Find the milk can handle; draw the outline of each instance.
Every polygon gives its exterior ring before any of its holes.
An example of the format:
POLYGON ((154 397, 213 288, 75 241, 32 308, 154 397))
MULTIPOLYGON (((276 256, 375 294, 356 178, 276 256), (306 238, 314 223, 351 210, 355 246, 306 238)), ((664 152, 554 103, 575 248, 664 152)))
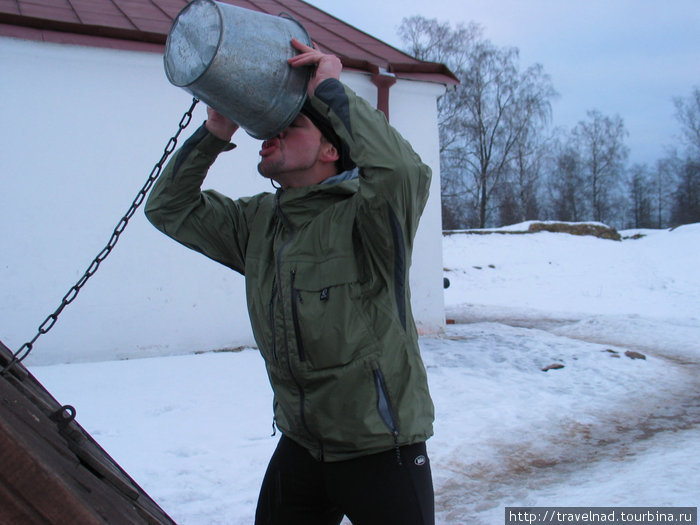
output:
POLYGON ((309 43, 308 45, 312 45, 312 41, 308 32, 302 23, 298 21, 298 20, 288 13, 284 12, 280 12, 278 16, 282 18, 285 18, 290 20, 297 24, 303 31, 307 38, 309 43))

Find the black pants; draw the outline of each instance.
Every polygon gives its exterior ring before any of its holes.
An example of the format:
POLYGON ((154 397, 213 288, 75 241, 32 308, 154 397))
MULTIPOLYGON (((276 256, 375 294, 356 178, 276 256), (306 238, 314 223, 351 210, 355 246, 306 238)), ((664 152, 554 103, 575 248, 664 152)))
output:
POLYGON ((283 435, 271 459, 262 485, 255 518, 255 525, 338 525, 345 514, 356 525, 434 525, 434 498, 430 466, 424 442, 400 448, 401 466, 394 450, 340 462, 318 462, 302 447, 283 435))

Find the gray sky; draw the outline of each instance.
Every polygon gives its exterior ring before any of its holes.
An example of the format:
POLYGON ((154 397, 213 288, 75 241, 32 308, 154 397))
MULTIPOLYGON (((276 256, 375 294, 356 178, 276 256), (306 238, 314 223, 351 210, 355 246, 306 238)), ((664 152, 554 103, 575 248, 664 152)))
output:
POLYGON ((485 36, 498 46, 514 46, 519 48, 522 68, 538 62, 544 66, 560 96, 553 104, 553 124, 570 130, 578 121, 586 119, 586 110, 596 109, 609 116, 617 114, 622 117, 629 135, 626 142, 630 149, 630 163, 645 162, 652 164, 664 155, 679 134, 672 99, 677 96, 689 97, 693 86, 700 86, 700 0, 367 0, 305 0, 326 12, 396 47, 402 47, 396 31, 403 17, 417 15, 455 23, 474 21, 483 27, 485 36))

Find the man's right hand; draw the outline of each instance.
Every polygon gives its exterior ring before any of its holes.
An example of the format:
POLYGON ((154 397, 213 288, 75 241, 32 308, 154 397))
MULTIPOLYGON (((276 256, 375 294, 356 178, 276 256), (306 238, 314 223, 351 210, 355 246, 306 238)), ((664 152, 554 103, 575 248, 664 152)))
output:
POLYGON ((301 52, 288 60, 288 62, 292 67, 311 66, 315 66, 314 73, 308 84, 307 90, 309 97, 313 97, 317 86, 325 80, 329 78, 339 79, 342 71, 342 62, 337 56, 323 53, 314 47, 307 46, 294 37, 291 41, 293 47, 301 52))
POLYGON ((235 133, 239 126, 222 115, 210 107, 207 107, 207 114, 208 118, 205 125, 209 132, 218 138, 226 141, 230 141, 234 133, 235 133))

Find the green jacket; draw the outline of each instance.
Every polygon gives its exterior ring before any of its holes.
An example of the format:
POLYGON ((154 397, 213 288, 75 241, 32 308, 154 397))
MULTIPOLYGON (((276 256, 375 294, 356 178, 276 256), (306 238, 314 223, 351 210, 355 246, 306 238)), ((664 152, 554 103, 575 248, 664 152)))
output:
POLYGON ((426 440, 432 433, 433 410, 410 304, 409 271, 414 237, 428 194, 431 172, 403 138, 386 121, 385 116, 337 80, 327 80, 318 87, 311 103, 329 118, 359 168, 359 177, 340 182, 286 190, 233 200, 214 191, 199 189, 218 153, 231 147, 201 127, 175 154, 154 187, 146 205, 146 216, 157 228, 179 242, 245 275, 248 308, 256 342, 263 356, 274 393, 274 413, 278 429, 323 461, 336 461, 384 451, 394 447, 426 440))

